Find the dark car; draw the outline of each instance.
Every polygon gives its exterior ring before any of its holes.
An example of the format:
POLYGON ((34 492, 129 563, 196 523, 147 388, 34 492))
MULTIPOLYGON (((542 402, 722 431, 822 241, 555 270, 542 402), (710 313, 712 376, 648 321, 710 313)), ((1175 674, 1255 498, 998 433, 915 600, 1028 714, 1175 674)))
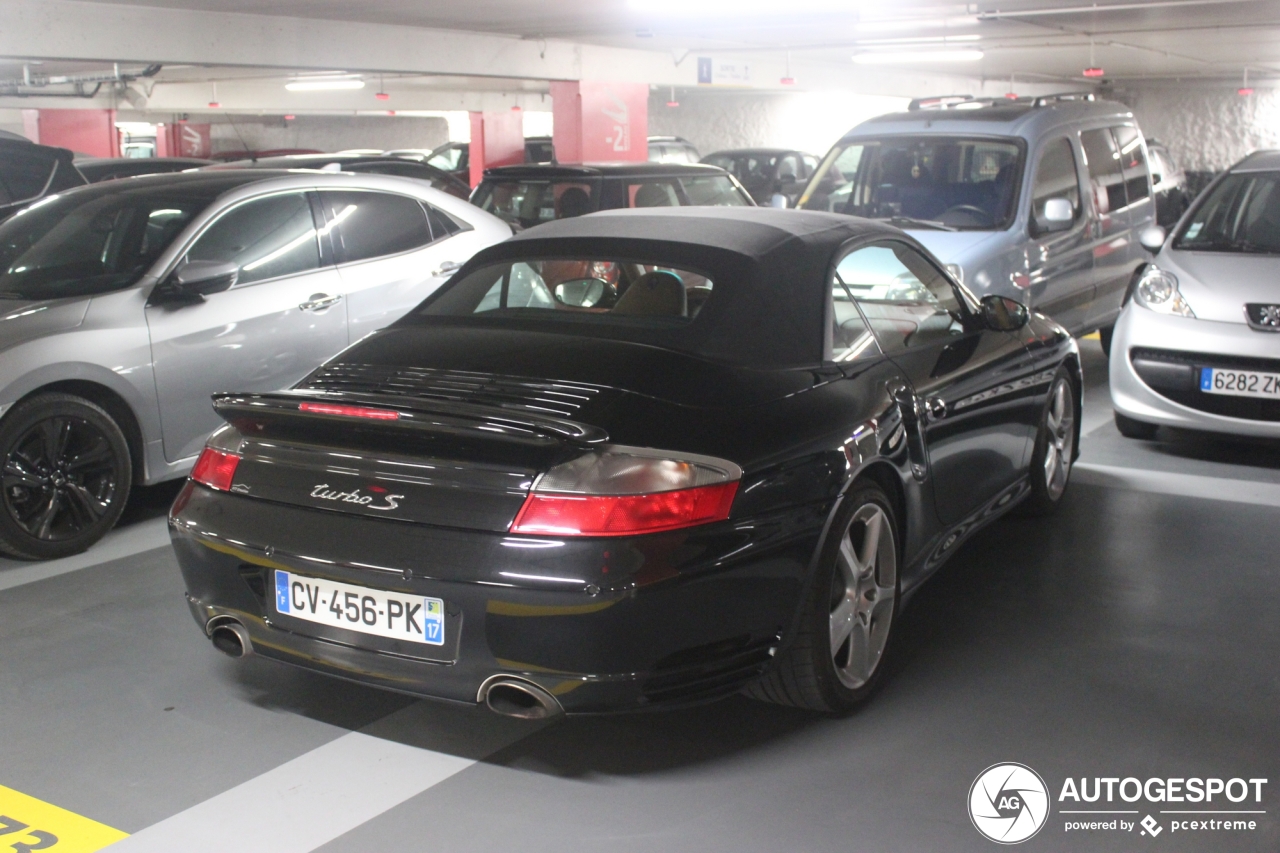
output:
POLYGON ((280 149, 268 149, 256 150, 248 149, 238 150, 240 149, 217 152, 210 155, 211 159, 220 162, 229 162, 247 159, 258 159, 270 157, 316 154, 324 153, 316 149, 294 148, 284 148, 280 149))
POLYGON ((352 347, 286 393, 217 395, 214 406, 228 424, 214 434, 170 512, 170 528, 193 617, 216 647, 235 656, 252 653, 357 681, 527 717, 637 709, 707 700, 746 687, 759 698, 828 711, 846 711, 871 694, 904 600, 973 533, 1019 504, 1039 513, 1054 509, 1064 491, 1075 454, 1081 382, 1076 344, 1062 328, 1002 296, 976 301, 917 241, 889 226, 834 214, 756 209, 614 211, 532 229, 480 252, 415 312, 352 347))
MULTIPOLYGON (((428 164, 449 172, 463 182, 470 184, 469 142, 449 142, 421 156, 409 149, 387 152, 391 155, 425 160, 428 164)), ((554 147, 551 137, 526 137, 524 163, 555 163, 554 147)))
POLYGON ((1146 139, 1152 183, 1152 190, 1156 204, 1156 220, 1158 225, 1165 228, 1171 228, 1176 224, 1188 207, 1192 199, 1188 186, 1186 173, 1177 163, 1166 145, 1154 139, 1146 139))
POLYGON ((86 180, 77 170, 73 162, 74 153, 66 149, 35 144, 27 140, 0 138, 0 221, 6 219, 31 202, 51 194, 85 184, 86 180))
POLYGON ((641 162, 595 165, 536 165, 500 167, 488 170, 470 198, 473 204, 502 218, 519 230, 557 219, 574 217, 601 210, 627 208, 703 206, 753 206, 754 202, 746 191, 729 173, 717 167, 694 164, 665 164, 641 162))
POLYGON ((794 207, 796 200, 803 191, 809 177, 817 167, 818 160, 815 155, 788 149, 761 148, 719 151, 704 157, 700 162, 723 168, 734 175, 760 206, 794 207))
POLYGON ((89 158, 76 161, 75 165, 90 183, 144 175, 177 172, 200 168, 214 164, 216 161, 207 159, 178 157, 156 157, 152 158, 89 158))
POLYGON ((341 171, 362 174, 379 174, 418 179, 427 182, 433 187, 465 200, 471 194, 469 185, 458 180, 448 173, 422 162, 391 156, 349 153, 343 154, 288 155, 222 163, 208 167, 212 169, 265 168, 272 169, 312 169, 328 171, 341 171))

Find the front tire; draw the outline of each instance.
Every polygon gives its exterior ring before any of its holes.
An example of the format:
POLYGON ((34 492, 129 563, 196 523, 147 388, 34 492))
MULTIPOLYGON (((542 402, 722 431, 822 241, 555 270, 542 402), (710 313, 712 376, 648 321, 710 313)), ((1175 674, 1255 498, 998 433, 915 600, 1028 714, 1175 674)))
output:
POLYGON ((775 660, 770 670, 746 691, 750 696, 765 701, 825 712, 847 713, 871 697, 883 675, 897 615, 900 589, 898 569, 898 526, 890 501, 879 487, 871 483, 855 486, 846 498, 836 528, 841 534, 829 544, 805 601, 796 638, 775 660))
POLYGON ((1036 438, 1029 470, 1031 493, 1022 506, 1023 513, 1033 515, 1048 515, 1056 510, 1068 486, 1075 451, 1076 433, 1076 416, 1075 391, 1070 376, 1064 368, 1060 368, 1054 377, 1036 438))
POLYGON ((113 527, 123 510, 131 485, 132 466, 125 434, 106 411, 88 400, 67 394, 54 393, 41 395, 18 404, 0 424, 0 550, 20 559, 41 560, 58 558, 85 551, 113 527))

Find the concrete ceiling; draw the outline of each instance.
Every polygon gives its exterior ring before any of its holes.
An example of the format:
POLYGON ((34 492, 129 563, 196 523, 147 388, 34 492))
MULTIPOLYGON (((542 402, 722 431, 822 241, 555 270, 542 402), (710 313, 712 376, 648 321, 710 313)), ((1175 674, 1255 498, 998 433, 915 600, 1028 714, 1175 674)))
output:
POLYGON ((1084 80, 1080 72, 1092 62, 1112 79, 1175 78, 1236 79, 1248 66, 1254 78, 1280 77, 1280 3, 1275 0, 1106 0, 1095 5, 1074 0, 1011 0, 1007 3, 940 4, 926 0, 841 2, 827 0, 471 0, 467 3, 411 0, 231 0, 127 0, 132 5, 438 28, 652 50, 745 55, 790 51, 797 61, 849 64, 854 53, 936 46, 944 39, 978 36, 955 46, 979 46, 986 55, 979 62, 932 65, 931 70, 996 79, 1015 76, 1023 80, 1084 80))

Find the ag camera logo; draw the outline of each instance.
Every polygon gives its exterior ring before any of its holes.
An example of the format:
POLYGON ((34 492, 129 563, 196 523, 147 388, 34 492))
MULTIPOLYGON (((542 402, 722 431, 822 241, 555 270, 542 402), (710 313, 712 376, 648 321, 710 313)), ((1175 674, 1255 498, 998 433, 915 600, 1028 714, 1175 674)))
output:
POLYGON ((1049 798, 1046 784, 1036 771, 1024 765, 1016 763, 998 763, 984 770, 974 781, 969 792, 968 808, 971 820, 976 829, 989 840, 1002 844, 1016 844, 1030 839, 1043 827, 1049 814, 1049 798))

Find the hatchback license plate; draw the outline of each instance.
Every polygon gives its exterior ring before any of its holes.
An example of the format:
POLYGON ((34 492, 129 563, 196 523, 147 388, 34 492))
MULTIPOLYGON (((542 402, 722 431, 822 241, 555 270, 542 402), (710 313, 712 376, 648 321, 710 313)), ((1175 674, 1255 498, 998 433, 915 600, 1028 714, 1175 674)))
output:
POLYGON ((1245 370, 1228 370, 1206 367, 1201 369, 1200 382, 1200 390, 1204 393, 1272 399, 1280 399, 1280 374, 1245 370))
POLYGON ((275 569, 275 610, 281 614, 316 623, 382 637, 441 646, 445 643, 445 613, 443 600, 437 598, 407 595, 311 577, 275 569))

